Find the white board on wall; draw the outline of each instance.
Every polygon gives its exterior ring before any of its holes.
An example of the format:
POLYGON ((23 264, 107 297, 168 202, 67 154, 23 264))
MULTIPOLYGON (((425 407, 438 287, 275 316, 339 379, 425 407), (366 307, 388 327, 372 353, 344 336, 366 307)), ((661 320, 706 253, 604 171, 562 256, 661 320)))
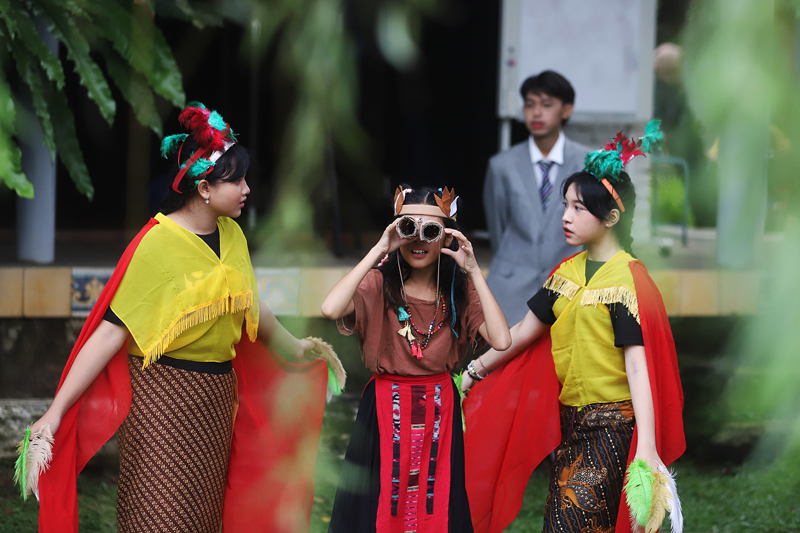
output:
POLYGON ((652 57, 655 40, 656 0, 503 0, 499 72, 498 115, 502 118, 520 118, 522 101, 518 90, 528 76, 550 69, 563 74, 575 88, 576 100, 572 121, 577 122, 639 122, 648 120, 652 114, 652 92, 653 88, 652 57))

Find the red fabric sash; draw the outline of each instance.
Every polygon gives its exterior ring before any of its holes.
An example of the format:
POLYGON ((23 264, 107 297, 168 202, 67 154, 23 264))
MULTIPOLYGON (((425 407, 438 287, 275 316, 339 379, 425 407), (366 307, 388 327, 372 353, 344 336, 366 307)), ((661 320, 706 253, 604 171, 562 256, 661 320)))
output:
MULTIPOLYGON (((521 507, 524 490, 535 467, 558 445, 560 438, 558 395, 560 391, 550 350, 550 336, 546 334, 524 352, 496 370, 471 391, 464 403, 466 421, 465 450, 467 469, 467 487, 475 533, 500 533, 515 519, 521 507)), ((661 296, 640 260, 629 263, 636 289, 654 407, 657 450, 662 461, 668 465, 680 456, 685 449, 682 415, 683 398, 674 343, 661 296)), ((631 532, 627 505, 623 497, 616 527, 616 533, 631 532)), ((628 463, 635 457, 638 433, 634 432, 628 463)))
MULTIPOLYGON (((127 416, 131 403, 131 389, 126 344, 111 360, 85 392, 66 412, 54 437, 53 458, 47 471, 40 476, 39 484, 40 498, 39 533, 78 533, 77 477, 91 457, 110 439, 127 416)), ((89 315, 73 348, 62 375, 58 388, 60 389, 77 355, 101 321, 110 304, 139 243, 146 233, 159 222, 152 218, 129 244, 89 315)))
POLYGON ((404 533, 408 531, 431 532, 447 531, 449 511, 451 451, 454 399, 453 384, 448 373, 431 376, 407 377, 388 375, 374 375, 381 456, 380 487, 376 526, 376 533, 404 533))
POLYGON ((233 362, 238 384, 239 406, 235 423, 223 512, 223 533, 255 532, 274 533, 297 533, 308 531, 314 491, 315 467, 324 410, 328 371, 325 362, 319 359, 305 364, 291 364, 258 341, 251 343, 244 332, 233 362))
MULTIPOLYGON (((326 364, 320 360, 300 365, 288 363, 258 342, 250 343, 244 331, 233 364, 237 377, 238 411, 234 429, 223 520, 224 531, 283 532, 307 531, 313 498, 315 460, 324 409, 327 372, 326 364)), ((126 346, 117 353, 85 392, 66 413, 56 434, 50 467, 40 478, 39 533, 78 533, 77 476, 100 447, 112 437, 129 412, 131 403, 131 388, 126 346)), ((61 379, 60 388, 78 353, 101 321, 143 236, 159 222, 152 218, 128 246, 93 308, 71 353, 61 379)))

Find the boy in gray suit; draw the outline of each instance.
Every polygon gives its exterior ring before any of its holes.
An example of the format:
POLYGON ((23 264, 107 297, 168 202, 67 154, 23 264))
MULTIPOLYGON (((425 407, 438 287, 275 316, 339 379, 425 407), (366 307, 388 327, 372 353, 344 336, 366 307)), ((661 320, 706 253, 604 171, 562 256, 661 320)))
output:
POLYGON ((575 95, 574 89, 564 77, 554 71, 544 71, 525 80, 520 89, 523 98, 525 123, 531 135, 527 141, 515 145, 490 159, 485 180, 483 201, 494 254, 487 281, 509 324, 517 324, 527 312, 527 300, 541 288, 550 272, 562 259, 579 251, 566 243, 561 217, 563 213, 561 185, 566 178, 584 168, 584 159, 589 149, 565 137, 562 130, 572 113, 575 95))

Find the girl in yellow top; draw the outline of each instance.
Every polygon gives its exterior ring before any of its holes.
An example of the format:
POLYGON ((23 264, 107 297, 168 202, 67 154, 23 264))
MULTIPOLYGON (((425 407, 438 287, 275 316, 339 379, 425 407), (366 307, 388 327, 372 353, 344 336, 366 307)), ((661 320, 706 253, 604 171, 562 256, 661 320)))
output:
MULTIPOLYGON (((86 442, 103 439, 83 437, 103 429, 106 440, 119 425, 120 476, 117 504, 117 530, 121 532, 184 531, 218 533, 220 529, 228 473, 235 419, 243 389, 252 386, 257 377, 240 375, 238 388, 233 362, 243 334, 281 352, 288 360, 306 361, 317 346, 312 339, 298 340, 282 327, 266 305, 260 301, 245 237, 233 218, 240 216, 250 190, 245 179, 250 158, 219 114, 199 104, 190 104, 178 118, 191 133, 168 136, 162 146, 162 156, 178 155, 176 177, 156 218, 138 235, 120 263, 123 273, 104 316, 69 362, 58 393, 46 414, 30 428, 34 435, 48 427, 55 437, 53 462, 43 477, 40 531, 77 531, 77 504, 74 494, 74 477, 88 459, 86 442), (83 402, 105 383, 111 383, 98 398, 115 406, 107 417, 87 421, 74 412, 96 409, 98 394, 83 402), (127 353, 130 384, 120 371, 116 362, 127 353), (70 465, 67 456, 78 455, 77 464, 70 465)), ((250 427, 250 439, 255 439, 255 427, 250 427)))
MULTIPOLYGON (((677 414, 680 436, 675 432, 675 443, 657 438, 656 419, 673 420, 662 415, 665 404, 674 412, 676 405, 666 399, 668 394, 681 397, 676 365, 666 378, 677 382, 677 388, 659 390, 660 398, 656 401, 650 385, 660 383, 654 372, 665 373, 666 363, 654 364, 648 373, 648 358, 670 350, 671 338, 647 347, 640 310, 640 300, 632 272, 637 261, 630 255, 632 221, 636 197, 630 178, 621 168, 640 148, 619 137, 611 146, 587 156, 587 168, 594 170, 592 157, 619 157, 623 162, 615 168, 613 186, 602 174, 585 171, 570 176, 563 184, 564 210, 562 221, 567 244, 586 247, 586 251, 562 262, 528 303, 529 311, 522 321, 511 328, 512 344, 506 351, 490 350, 471 363, 463 376, 462 389, 468 389, 492 370, 511 361, 542 337, 551 339, 560 411, 561 442, 556 451, 544 521, 544 532, 574 531, 579 532, 631 531, 627 516, 619 516, 626 468, 630 455, 643 459, 652 467, 664 466, 658 452, 668 443, 667 461, 682 451, 683 435, 679 410, 677 414)), ((514 517, 519 508, 490 502, 495 491, 509 496, 513 490, 499 490, 512 477, 500 466, 496 486, 467 481, 476 532, 501 531, 514 517)), ((479 407, 467 410, 467 461, 483 461, 478 455, 527 452, 512 438, 500 445, 500 452, 492 449, 502 433, 470 435, 473 428, 489 417, 503 418, 505 411, 486 410, 471 421, 469 413, 495 401, 486 394, 507 395, 510 388, 492 385, 494 392, 482 393, 480 385, 467 401, 479 407)), ((521 432, 542 441, 548 440, 547 423, 526 415, 522 424, 541 424, 521 432)), ((492 376, 494 385, 519 369, 504 368, 500 374, 492 376)), ((660 359, 674 364, 674 344, 670 356, 660 359)), ((557 390, 544 382, 539 390, 557 390)), ((527 453, 537 444, 528 440, 527 453)), ((535 390, 539 385, 526 385, 535 390)))

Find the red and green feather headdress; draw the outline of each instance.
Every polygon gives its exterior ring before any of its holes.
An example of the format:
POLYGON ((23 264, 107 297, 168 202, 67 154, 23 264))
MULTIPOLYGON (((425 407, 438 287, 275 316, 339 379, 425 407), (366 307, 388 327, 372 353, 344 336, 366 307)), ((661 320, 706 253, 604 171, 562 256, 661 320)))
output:
POLYGON ((660 148, 663 140, 663 134, 660 129, 660 119, 653 119, 646 124, 645 135, 637 140, 625 137, 622 132, 618 132, 614 140, 606 144, 602 149, 591 152, 586 156, 584 171, 589 173, 599 180, 608 190, 624 213, 624 207, 613 185, 621 182, 620 175, 624 168, 634 157, 652 152, 660 148))
POLYGON ((171 135, 164 138, 161 147, 161 154, 164 158, 168 158, 177 151, 179 163, 179 170, 172 184, 172 190, 181 193, 178 187, 182 178, 186 175, 200 179, 212 171, 217 160, 234 144, 238 142, 231 128, 217 111, 207 109, 201 102, 191 102, 183 110, 179 116, 179 123, 192 133, 171 135), (190 134, 199 148, 185 161, 181 163, 181 148, 190 134))

